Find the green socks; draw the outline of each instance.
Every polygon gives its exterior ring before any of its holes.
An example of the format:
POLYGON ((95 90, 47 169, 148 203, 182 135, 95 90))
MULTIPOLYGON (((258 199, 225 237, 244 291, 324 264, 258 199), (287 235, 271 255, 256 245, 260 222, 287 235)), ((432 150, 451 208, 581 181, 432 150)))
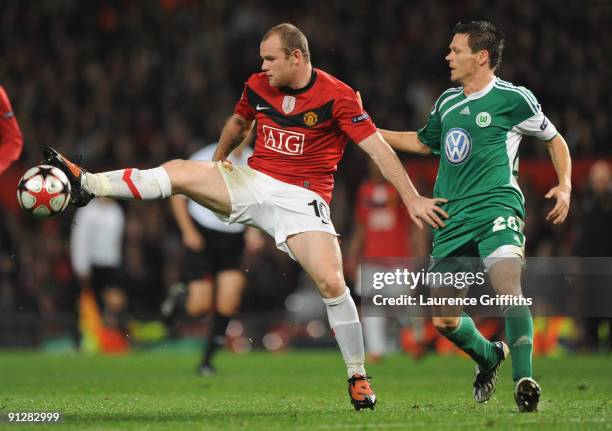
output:
MULTIPOLYGON (((515 382, 524 377, 532 377, 533 322, 529 306, 516 306, 504 310, 506 336, 512 360, 513 379, 515 382)), ((463 311, 458 328, 443 335, 477 362, 482 370, 490 370, 498 360, 498 355, 495 344, 489 341, 479 332, 471 318, 463 311)))
POLYGON ((495 365, 498 360, 498 354, 495 344, 489 341, 479 332, 471 318, 463 311, 460 319, 459 326, 450 332, 443 335, 470 356, 473 360, 477 362, 481 369, 486 371, 491 369, 495 365))
POLYGON ((530 310, 528 306, 515 306, 504 310, 506 336, 509 347, 512 360, 513 379, 515 382, 524 377, 532 377, 532 358, 533 336, 534 332, 533 327, 533 321, 530 310))

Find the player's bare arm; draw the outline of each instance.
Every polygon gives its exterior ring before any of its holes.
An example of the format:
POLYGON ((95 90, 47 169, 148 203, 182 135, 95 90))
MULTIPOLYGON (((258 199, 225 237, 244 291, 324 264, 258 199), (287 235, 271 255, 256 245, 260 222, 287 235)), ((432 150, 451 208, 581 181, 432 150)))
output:
POLYGON ((545 197, 549 199, 556 198, 556 203, 552 210, 547 214, 546 219, 554 224, 560 224, 564 222, 567 216, 570 207, 571 191, 571 159, 567 143, 561 135, 557 134, 553 139, 547 142, 547 147, 553 164, 558 177, 559 184, 549 190, 545 197))
POLYGON ((213 161, 225 160, 234 149, 239 146, 248 135, 248 134, 251 129, 253 122, 246 119, 237 114, 233 114, 226 123, 222 131, 217 148, 213 157, 213 161))
POLYGON ((253 121, 251 125, 248 133, 245 137, 240 145, 244 147, 254 147, 257 131, 257 122, 253 121))
POLYGON ((380 132, 385 140, 394 150, 423 155, 429 155, 432 153, 430 148, 424 144, 418 139, 417 132, 413 131, 394 131, 379 129, 380 132))
POLYGON ((359 143, 359 145, 373 160, 377 165, 385 178, 397 189, 404 203, 413 222, 421 229, 423 228, 422 220, 428 223, 432 228, 436 229, 446 226, 441 218, 448 218, 447 213, 437 205, 448 201, 442 198, 435 198, 431 199, 420 196, 403 167, 397 155, 381 136, 378 131, 359 143))
MULTIPOLYGON (((384 139, 394 150, 424 155, 431 155, 431 149, 419 140, 416 132, 412 131, 393 131, 382 129, 378 129, 384 139)), ((356 97, 361 109, 363 109, 363 101, 360 92, 356 90, 356 97)))

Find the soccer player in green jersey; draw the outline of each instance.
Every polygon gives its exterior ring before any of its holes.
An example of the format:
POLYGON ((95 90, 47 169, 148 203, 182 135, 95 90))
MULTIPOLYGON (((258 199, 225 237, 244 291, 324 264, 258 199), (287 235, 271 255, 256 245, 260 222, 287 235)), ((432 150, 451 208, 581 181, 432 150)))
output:
MULTIPOLYGON (((427 124, 417 132, 380 131, 394 149, 422 154, 432 154, 441 158, 433 196, 449 199, 442 207, 449 215, 444 226, 434 231, 432 257, 433 267, 444 262, 444 258, 479 257, 488 272, 496 294, 521 295, 521 272, 524 260, 524 236, 522 231, 524 216, 524 198, 516 180, 518 165, 518 148, 523 134, 545 141, 560 183, 544 196, 557 200, 554 207, 545 218, 554 224, 563 223, 569 210, 571 186, 571 160, 566 142, 543 112, 534 95, 526 88, 516 86, 497 77, 495 73, 501 62, 505 37, 490 22, 457 23, 447 59, 452 81, 461 85, 444 91, 431 110, 427 124)), ((505 317, 507 345, 501 342, 492 343, 483 337, 467 314, 463 313, 457 317, 433 317, 434 326, 447 338, 478 362, 473 396, 477 402, 487 401, 495 390, 497 371, 509 348, 515 385, 515 399, 520 411, 537 411, 541 389, 532 376, 533 320, 528 306, 510 306, 501 309, 505 317)))

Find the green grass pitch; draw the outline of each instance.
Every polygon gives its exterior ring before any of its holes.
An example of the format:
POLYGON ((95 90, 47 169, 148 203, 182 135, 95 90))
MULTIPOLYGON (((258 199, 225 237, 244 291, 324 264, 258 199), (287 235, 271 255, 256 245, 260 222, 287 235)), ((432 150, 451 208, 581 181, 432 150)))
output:
POLYGON ((513 400, 510 362, 502 366, 497 392, 488 404, 478 405, 471 398, 473 363, 463 358, 429 356, 417 363, 404 356, 394 356, 379 364, 368 366, 380 402, 375 411, 355 412, 347 399, 344 367, 338 353, 325 351, 272 354, 257 352, 242 356, 223 353, 218 358, 218 375, 206 379, 194 374, 197 356, 193 354, 137 353, 120 357, 53 355, 37 353, 0 353, 0 411, 59 411, 65 416, 62 424, 25 426, 0 424, 0 430, 35 429, 102 430, 213 430, 402 430, 547 429, 556 431, 566 429, 612 429, 612 357, 572 357, 537 359, 535 363, 536 376, 543 387, 543 397, 538 414, 518 414, 513 400))

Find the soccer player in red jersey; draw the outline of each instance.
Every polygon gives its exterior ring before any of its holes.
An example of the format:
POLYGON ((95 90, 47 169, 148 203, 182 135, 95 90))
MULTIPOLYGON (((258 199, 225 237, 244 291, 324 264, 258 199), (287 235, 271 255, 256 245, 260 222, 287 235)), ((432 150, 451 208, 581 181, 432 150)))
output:
POLYGON ((23 147, 23 137, 15 116, 8 96, 4 88, 0 86, 0 175, 9 167, 11 163, 19 158, 23 147))
MULTIPOLYGON (((369 177, 360 185, 356 194, 354 229, 345 253, 345 273, 355 280, 355 290, 362 298, 362 304, 372 303, 363 299, 372 297, 375 293, 384 295, 389 292, 374 289, 372 285, 362 283, 361 273, 362 265, 367 265, 371 268, 375 267, 377 271, 392 271, 397 265, 395 260, 384 258, 407 258, 413 256, 427 256, 428 236, 424 230, 411 229, 408 216, 397 191, 391 184, 387 182, 374 162, 369 162, 369 177)), ((387 320, 392 317, 386 313, 384 307, 370 312, 366 311, 362 316, 362 322, 367 358, 371 362, 379 362, 385 356, 387 348, 387 320)), ((398 294, 399 285, 393 289, 393 297, 398 294)))
POLYGON ((355 142, 374 159, 384 175, 396 188, 413 221, 421 228, 424 221, 435 228, 443 226, 446 214, 438 205, 446 200, 421 197, 412 184, 395 153, 385 142, 367 114, 360 107, 354 91, 344 83, 311 65, 307 40, 301 31, 291 24, 281 24, 268 31, 261 41, 262 72, 250 77, 231 117, 223 128, 213 162, 174 160, 150 170, 126 169, 96 174, 88 173, 50 148, 45 151, 45 161, 63 169, 71 179, 74 205, 85 205, 91 198, 104 196, 122 199, 160 199, 175 194, 183 194, 216 213, 222 221, 255 226, 273 236, 278 247, 300 263, 316 284, 326 305, 329 320, 348 370, 350 399, 356 409, 374 408, 376 400, 364 368, 364 352, 362 330, 355 305, 346 286, 337 235, 330 219, 329 206, 333 184, 333 174, 349 139, 355 142), (233 166, 224 159, 246 138, 255 120, 255 149, 248 166, 233 166))

